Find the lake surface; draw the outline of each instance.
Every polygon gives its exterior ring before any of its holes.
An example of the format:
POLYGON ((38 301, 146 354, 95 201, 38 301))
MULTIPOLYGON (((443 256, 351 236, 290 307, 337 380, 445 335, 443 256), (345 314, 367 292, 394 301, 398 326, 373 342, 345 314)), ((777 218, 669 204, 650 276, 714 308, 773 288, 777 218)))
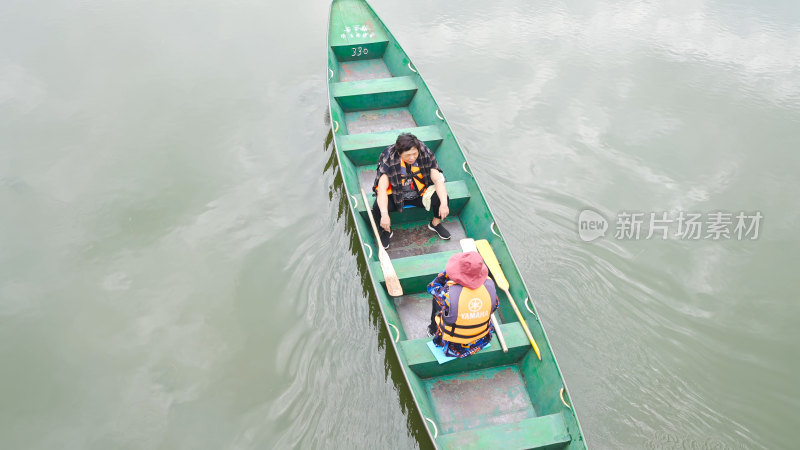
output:
MULTIPOLYGON (((0 3, 0 447, 19 449, 413 448, 430 446, 401 375, 363 268, 328 138, 325 51, 328 2, 302 1, 276 6, 266 2, 36 1, 0 3)), ((373 5, 421 71, 458 137, 533 295, 591 448, 794 448, 800 408, 798 266, 800 215, 800 3, 791 1, 563 2, 443 2, 374 0, 373 5), (762 214, 757 238, 679 238, 614 236, 621 213, 762 214), (588 243, 579 238, 577 218, 589 208, 609 221, 607 236, 588 243)))

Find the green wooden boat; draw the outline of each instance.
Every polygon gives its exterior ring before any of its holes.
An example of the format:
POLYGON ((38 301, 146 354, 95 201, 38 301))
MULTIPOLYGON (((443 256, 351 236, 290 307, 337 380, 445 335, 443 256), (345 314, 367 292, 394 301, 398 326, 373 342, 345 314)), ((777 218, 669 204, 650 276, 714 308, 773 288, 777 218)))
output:
POLYGON ((561 374, 529 294, 489 208, 446 119, 412 61, 373 10, 364 0, 334 0, 331 5, 328 39, 328 88, 330 115, 337 158, 375 292, 404 375, 432 442, 439 448, 586 448, 583 435, 561 374), (497 314, 509 352, 504 353, 496 338, 491 346, 470 357, 439 364, 427 346, 426 328, 430 317, 431 300, 425 286, 443 269, 449 257, 460 250, 460 238, 488 239, 510 284, 510 291, 542 352, 539 361, 506 296, 500 291, 500 307, 497 314), (403 297, 389 297, 378 260, 377 246, 367 215, 369 208, 361 199, 360 188, 371 194, 377 160, 382 150, 393 143, 401 132, 411 132, 433 150, 447 179, 451 216, 444 221, 453 239, 441 240, 426 228, 431 214, 417 207, 392 214, 393 237, 389 253, 403 289, 403 297))

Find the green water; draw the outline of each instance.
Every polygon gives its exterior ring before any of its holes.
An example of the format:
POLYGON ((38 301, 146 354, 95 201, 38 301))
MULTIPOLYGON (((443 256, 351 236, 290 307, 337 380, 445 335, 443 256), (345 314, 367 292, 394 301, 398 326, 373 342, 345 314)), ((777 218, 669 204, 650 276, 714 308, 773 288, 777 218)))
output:
MULTIPOLYGON (((0 448, 18 449, 414 448, 428 446, 365 279, 328 142, 325 48, 328 4, 322 1, 275 5, 263 2, 51 2, 6 1, 0 9, 0 448)), ((800 397, 796 382, 800 309, 796 295, 800 181, 800 7, 789 1, 570 2, 395 2, 374 0, 373 5, 421 70, 459 139, 533 295, 591 448, 794 448, 800 397), (576 220, 587 206, 613 220, 619 211, 760 212, 764 216, 758 240, 579 240, 576 220)))

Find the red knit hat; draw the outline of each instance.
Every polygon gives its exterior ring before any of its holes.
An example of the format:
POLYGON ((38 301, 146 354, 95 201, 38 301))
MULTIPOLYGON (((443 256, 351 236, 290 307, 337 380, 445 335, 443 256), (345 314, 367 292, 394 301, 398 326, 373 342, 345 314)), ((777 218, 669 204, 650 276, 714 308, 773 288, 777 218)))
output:
POLYGON ((446 265, 446 271, 448 278, 461 285, 470 289, 476 289, 484 283, 488 275, 488 268, 483 262, 482 258, 478 252, 472 251, 454 254, 448 261, 446 265))

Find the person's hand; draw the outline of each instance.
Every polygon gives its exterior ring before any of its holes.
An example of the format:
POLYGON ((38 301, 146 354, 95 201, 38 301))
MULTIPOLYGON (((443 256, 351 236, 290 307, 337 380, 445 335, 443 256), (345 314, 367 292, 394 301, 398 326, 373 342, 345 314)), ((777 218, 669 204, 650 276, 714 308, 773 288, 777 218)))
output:
POLYGON ((380 222, 380 227, 386 231, 388 232, 392 231, 390 229, 391 222, 390 218, 388 214, 382 214, 380 222))
POLYGON ((449 214, 449 208, 446 204, 442 204, 439 208, 439 215, 442 220, 446 218, 449 214))

